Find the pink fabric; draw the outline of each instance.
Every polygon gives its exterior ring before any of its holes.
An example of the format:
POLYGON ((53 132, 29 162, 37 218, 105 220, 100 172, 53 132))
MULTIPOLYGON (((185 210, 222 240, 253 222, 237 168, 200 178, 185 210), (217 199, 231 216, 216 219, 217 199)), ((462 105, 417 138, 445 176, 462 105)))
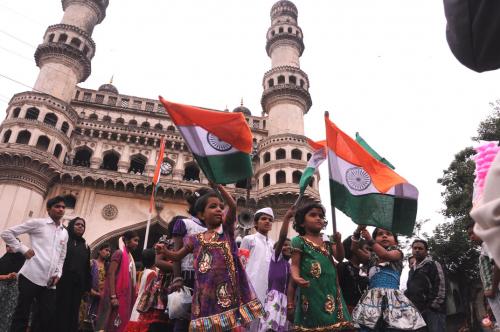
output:
POLYGON ((116 330, 118 332, 124 331, 130 318, 131 310, 133 304, 133 300, 131 297, 130 287, 131 287, 130 273, 129 269, 130 267, 130 263, 128 251, 125 245, 122 248, 122 257, 120 267, 116 277, 116 285, 115 289, 118 301, 119 301, 118 313, 122 322, 116 330))
POLYGON ((473 198, 473 205, 476 206, 480 202, 483 195, 485 184, 486 176, 496 155, 500 149, 497 141, 491 141, 483 144, 475 148, 476 153, 473 157, 476 167, 475 172, 475 176, 473 198))

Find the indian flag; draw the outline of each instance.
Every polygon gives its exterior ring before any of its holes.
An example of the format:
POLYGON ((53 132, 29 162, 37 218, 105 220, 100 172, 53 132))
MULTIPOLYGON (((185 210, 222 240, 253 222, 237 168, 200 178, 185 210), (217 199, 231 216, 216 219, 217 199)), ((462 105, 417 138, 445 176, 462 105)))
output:
POLYGON ((306 139, 307 143, 309 144, 314 151, 299 181, 300 195, 303 195, 313 176, 317 169, 326 158, 326 141, 315 142, 307 138, 306 139))
POLYGON ((359 144, 339 129, 335 124, 330 121, 326 114, 325 119, 327 139, 331 200, 333 205, 351 218, 357 224, 374 226, 386 229, 404 235, 411 235, 415 223, 417 208, 418 190, 381 161, 377 160, 359 144))
POLYGON ((215 183, 222 184, 234 183, 240 180, 251 177, 253 173, 251 161, 251 157, 253 138, 249 127, 242 113, 230 113, 204 109, 197 107, 173 103, 165 100, 160 96, 159 98, 187 144, 198 164, 208 179, 215 183))
POLYGON ((164 158, 165 140, 163 135, 161 138, 160 144, 160 148, 157 160, 157 164, 155 168, 152 184, 152 192, 150 200, 150 208, 149 212, 151 213, 153 209, 154 203, 154 198, 156 194, 158 188, 159 182, 161 175, 161 168, 164 158))

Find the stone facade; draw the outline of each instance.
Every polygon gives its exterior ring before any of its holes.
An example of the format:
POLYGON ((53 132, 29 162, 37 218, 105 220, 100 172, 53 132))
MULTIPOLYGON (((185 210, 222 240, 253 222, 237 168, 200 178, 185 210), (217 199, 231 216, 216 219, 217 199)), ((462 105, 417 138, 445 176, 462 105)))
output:
MULTIPOLYGON (((78 87, 77 83, 85 81, 91 71, 91 60, 97 49, 91 37, 94 27, 104 21, 108 0, 63 0, 64 17, 61 23, 49 27, 44 36, 44 41, 36 50, 35 59, 40 71, 34 91, 22 92, 13 96, 7 109, 7 116, 0 128, 0 230, 20 223, 31 217, 46 216, 44 205, 47 199, 56 195, 67 195, 67 219, 80 216, 87 220, 86 239, 93 247, 130 229, 144 229, 147 220, 152 177, 157 158, 161 135, 166 138, 165 169, 157 194, 156 211, 152 217, 152 223, 163 228, 174 215, 186 215, 186 195, 207 184, 182 138, 160 103, 156 100, 120 94, 112 84, 105 84, 95 90, 78 87)), ((263 77, 262 116, 252 116, 250 111, 242 105, 232 110, 244 114, 254 136, 254 175, 249 186, 246 180, 226 186, 237 201, 239 208, 253 210, 265 206, 275 209, 277 217, 271 236, 277 237, 280 226, 280 218, 297 197, 299 179, 312 153, 304 138, 303 116, 312 105, 307 75, 300 69, 299 59, 304 49, 302 29, 297 24, 297 9, 291 1, 280 0, 271 8, 271 26, 268 31, 266 48, 272 67, 263 77)), ((320 174, 316 174, 314 181, 306 192, 305 201, 319 201, 318 183, 320 174)))

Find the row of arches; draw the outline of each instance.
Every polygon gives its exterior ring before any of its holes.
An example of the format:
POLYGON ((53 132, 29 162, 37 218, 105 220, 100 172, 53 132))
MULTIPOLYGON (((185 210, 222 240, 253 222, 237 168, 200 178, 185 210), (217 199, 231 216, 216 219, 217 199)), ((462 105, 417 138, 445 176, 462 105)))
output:
MULTIPOLYGON (((59 120, 58 116, 54 112, 50 112, 45 114, 42 121, 46 124, 53 127, 57 127, 59 120)), ((35 107, 29 107, 26 111, 23 118, 30 120, 39 120, 40 116, 40 110, 35 107)), ((68 134, 69 129, 70 127, 67 121, 62 121, 60 129, 64 134, 68 134)), ((22 109, 18 107, 12 111, 11 119, 13 119, 21 117, 21 113, 22 109)))
MULTIPOLYGON (((49 147, 50 147, 51 139, 45 135, 40 135, 36 141, 35 147, 42 151, 48 151, 49 147)), ((28 145, 31 139, 32 133, 27 130, 23 130, 18 133, 14 143, 28 145)), ((2 138, 2 143, 8 143, 11 139, 12 134, 12 130, 8 129, 10 130, 5 131, 2 138)), ((57 143, 54 148, 53 152, 52 152, 55 157, 58 158, 60 157, 62 150, 62 144, 57 143)))
MULTIPOLYGON (((287 152, 284 148, 280 148, 275 151, 274 155, 275 159, 273 160, 278 160, 287 159, 287 152)), ((290 155, 290 159, 298 160, 302 160, 303 156, 303 154, 301 150, 295 148, 291 150, 290 155)), ((271 161, 271 154, 270 152, 266 152, 263 156, 263 162, 266 163, 271 161)), ((311 157, 311 153, 307 153, 307 162, 311 157)))
MULTIPOLYGON (((275 172, 275 182, 276 184, 289 183, 287 180, 286 172, 282 170, 275 172)), ((297 170, 293 172, 292 171, 292 176, 291 183, 298 184, 303 173, 297 170)), ((267 173, 263 175, 262 180, 262 185, 263 187, 267 187, 271 185, 271 174, 267 173)), ((312 186, 312 183, 309 185, 312 186)))
MULTIPOLYGON (((145 121, 140 124, 141 129, 142 128, 147 129, 152 128, 156 130, 163 130, 164 126, 160 123, 157 123, 152 127, 150 123, 147 121, 145 121)), ((127 122, 127 126, 137 127, 139 126, 137 120, 133 119, 132 119, 127 122)), ((113 123, 112 118, 108 115, 102 117, 101 121, 105 123, 113 123)), ((91 113, 93 114, 89 115, 88 119, 94 121, 99 121, 99 116, 95 113, 91 113)), ((125 125, 125 119, 120 117, 113 122, 117 124, 125 125)), ((175 132, 176 130, 175 126, 171 125, 167 126, 166 130, 170 132, 175 132)))
POLYGON ((285 27, 281 26, 276 30, 274 29, 270 31, 271 36, 275 36, 277 34, 281 34, 287 32, 285 33, 291 34, 295 34, 295 35, 300 37, 301 35, 300 31, 299 29, 295 29, 291 27, 290 26, 285 29, 285 27))
POLYGON ((51 43, 58 43, 67 44, 83 52, 85 56, 88 56, 90 50, 89 46, 82 42, 80 38, 76 37, 71 37, 71 39, 69 39, 69 36, 65 33, 61 33, 57 35, 55 34, 57 33, 52 33, 48 35, 47 41, 51 43), (82 49, 82 45, 84 45, 83 47, 82 49))
MULTIPOLYGON (((297 84, 297 77, 294 75, 289 75, 288 78, 288 82, 286 81, 286 77, 283 75, 279 75, 276 80, 278 85, 279 84, 286 84, 286 83, 294 85, 298 85, 302 88, 305 88, 305 81, 302 79, 299 80, 299 84, 297 84)), ((275 78, 271 78, 267 80, 268 88, 275 86, 275 78)))

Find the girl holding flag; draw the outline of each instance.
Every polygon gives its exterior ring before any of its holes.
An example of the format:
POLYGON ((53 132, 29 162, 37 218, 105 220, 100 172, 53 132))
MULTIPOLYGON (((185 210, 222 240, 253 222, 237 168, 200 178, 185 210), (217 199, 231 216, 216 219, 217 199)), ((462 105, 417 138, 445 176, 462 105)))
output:
POLYGON ((335 233, 335 241, 333 245, 321 232, 326 224, 324 207, 316 202, 300 208, 295 215, 294 228, 300 235, 292 239, 292 248, 293 246, 291 273, 293 280, 298 287, 298 304, 288 303, 287 309, 295 308, 295 331, 299 332, 304 331, 334 331, 352 329, 353 325, 339 286, 334 258, 338 261, 342 261, 344 256, 340 233, 335 233))
POLYGON ((207 227, 207 231, 187 236, 184 241, 184 247, 177 251, 171 251, 162 246, 158 248, 165 256, 178 261, 190 253, 194 253, 195 281, 191 314, 190 331, 228 331, 247 324, 263 315, 263 309, 248 280, 245 272, 238 257, 238 249, 234 236, 234 224, 236 217, 236 205, 233 199, 221 185, 214 185, 229 205, 229 209, 224 213, 224 204, 215 191, 207 193, 198 199, 195 205, 195 209, 207 227))
POLYGON ((377 331, 412 331, 417 330, 425 326, 425 322, 417 309, 399 288, 401 272, 403 268, 403 254, 398 247, 397 236, 391 232, 380 228, 375 228, 372 235, 363 226, 359 226, 352 238, 352 250, 357 251, 359 244, 360 234, 372 247, 372 253, 367 255, 362 251, 358 251, 362 257, 365 254, 364 260, 369 260, 369 288, 362 297, 353 311, 353 320, 360 325, 362 332, 377 331))

